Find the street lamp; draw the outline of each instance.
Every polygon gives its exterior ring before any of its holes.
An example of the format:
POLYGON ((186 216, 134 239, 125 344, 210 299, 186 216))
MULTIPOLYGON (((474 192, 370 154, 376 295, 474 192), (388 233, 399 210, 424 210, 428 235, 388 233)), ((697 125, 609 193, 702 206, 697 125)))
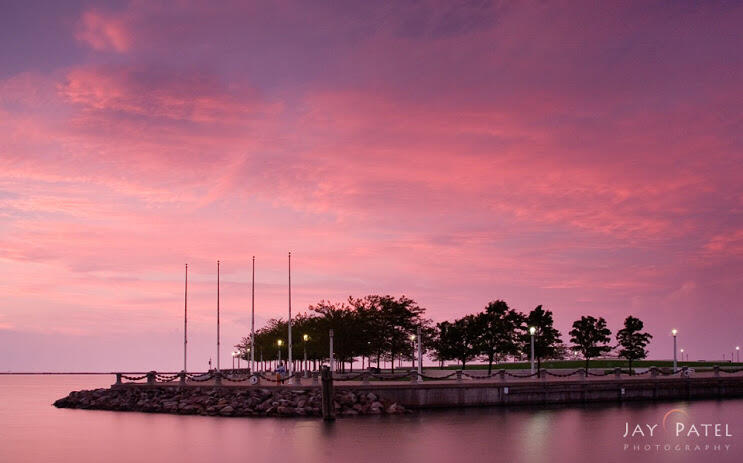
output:
POLYGON ((529 331, 531 340, 530 345, 531 343, 530 355, 531 353, 531 373, 533 374, 535 369, 534 368, 534 337, 536 330, 537 329, 533 326, 529 328, 529 331))
POLYGON ((279 339, 277 340, 278 352, 278 359, 277 368, 281 362, 281 347, 283 344, 283 340, 279 339))
POLYGON ((235 358, 238 354, 237 352, 233 351, 231 355, 232 355, 232 370, 235 370, 235 358))
POLYGON ((304 375, 306 377, 308 377, 307 360, 307 342, 309 338, 308 334, 303 334, 302 339, 303 339, 304 353, 304 365, 303 363, 304 375))
POLYGON ((737 361, 739 364, 740 360, 740 346, 736 346, 737 357, 737 361))
POLYGON ((415 368, 415 360, 416 340, 416 335, 412 334, 409 337, 410 341, 411 339, 413 350, 414 348, 414 352, 412 356, 412 368, 415 368))
POLYGON ((677 329, 672 329, 671 334, 672 332, 673 338, 673 353, 674 351, 673 360, 673 372, 676 373, 677 371, 677 333, 678 333, 677 329))
POLYGON ((684 349, 682 348, 680 349, 681 357, 681 361, 684 362, 684 349))

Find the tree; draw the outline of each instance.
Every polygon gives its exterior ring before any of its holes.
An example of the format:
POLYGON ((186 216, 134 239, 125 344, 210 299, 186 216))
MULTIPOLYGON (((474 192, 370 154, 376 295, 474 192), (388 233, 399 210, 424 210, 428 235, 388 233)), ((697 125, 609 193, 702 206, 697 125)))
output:
POLYGON ((358 312, 364 314, 366 332, 372 349, 376 350, 378 367, 380 356, 390 360, 394 374, 394 360, 400 356, 408 357, 414 354, 410 336, 417 333, 417 326, 427 326, 430 322, 422 317, 425 310, 417 305, 415 301, 402 295, 398 299, 391 296, 369 295, 362 299, 349 299, 349 303, 355 307, 358 312))
POLYGON ((609 346, 611 332, 606 326, 606 321, 602 316, 598 319, 591 316, 582 316, 580 319, 575 321, 572 326, 574 328, 570 331, 571 341, 577 350, 584 356, 586 363, 585 369, 588 370, 589 362, 590 358, 594 358, 611 350, 611 346, 609 346))
POLYGON ((519 338, 523 331, 525 317, 518 312, 508 307, 507 303, 501 300, 489 302, 484 311, 476 315, 479 334, 477 341, 478 350, 488 358, 488 374, 491 374, 493 361, 497 358, 502 358, 509 355, 516 355, 519 351, 519 338))
POLYGON ((556 358, 561 355, 562 349, 562 343, 560 332, 554 328, 552 311, 544 310, 540 304, 528 314, 525 321, 526 329, 521 337, 522 345, 522 351, 529 356, 531 355, 531 336, 528 330, 531 326, 535 328, 534 341, 534 355, 537 360, 538 371, 541 371, 541 358, 556 358))
POLYGON ((616 337, 620 348, 619 352, 619 356, 627 359, 630 373, 632 375, 632 360, 643 359, 647 357, 647 352, 646 347, 652 337, 652 334, 641 332, 644 326, 643 322, 639 319, 629 315, 624 322, 624 328, 618 331, 616 337))
POLYGON ((468 315, 456 320, 448 326, 446 334, 446 341, 450 354, 454 359, 458 360, 462 365, 462 370, 466 369, 466 362, 475 358, 479 353, 478 339, 480 336, 480 328, 478 325, 478 318, 474 315, 468 315))
POLYGON ((363 335, 362 322, 357 311, 345 303, 333 303, 326 301, 322 301, 308 308, 316 314, 318 327, 317 340, 324 345, 323 350, 328 353, 325 357, 329 358, 329 330, 333 328, 334 336, 334 357, 337 361, 341 371, 345 373, 345 363, 351 361, 365 345, 363 335))
POLYGON ((447 321, 444 321, 436 324, 435 333, 431 338, 429 347, 432 352, 433 358, 439 362, 442 369, 445 361, 455 359, 455 350, 454 345, 457 341, 454 337, 451 331, 451 323, 447 321))

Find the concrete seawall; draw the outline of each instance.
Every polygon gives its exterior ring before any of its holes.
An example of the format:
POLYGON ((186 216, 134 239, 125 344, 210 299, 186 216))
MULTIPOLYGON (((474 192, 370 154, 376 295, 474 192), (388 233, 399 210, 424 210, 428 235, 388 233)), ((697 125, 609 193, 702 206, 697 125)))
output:
MULTIPOLYGON (((427 381, 423 383, 374 381, 368 383, 336 380, 335 387, 361 395, 371 393, 383 398, 386 402, 399 404, 409 408, 448 408, 491 406, 562 404, 579 403, 672 400, 718 399, 743 397, 743 375, 722 377, 718 376, 705 375, 696 377, 609 377, 586 379, 538 379, 511 381, 483 380, 455 381, 427 381)), ((259 388, 277 391, 307 391, 311 393, 319 393, 320 386, 315 384, 270 385, 265 383, 258 386, 239 384, 226 386, 159 384, 130 383, 111 386, 114 389, 175 389, 201 387, 215 387, 226 390, 253 390, 259 388)))
POLYGON ((341 386, 345 389, 361 392, 372 392, 410 408, 427 408, 528 405, 636 401, 738 398, 743 396, 743 377, 722 377, 638 379, 612 379, 536 381, 504 383, 490 382, 399 384, 341 386))

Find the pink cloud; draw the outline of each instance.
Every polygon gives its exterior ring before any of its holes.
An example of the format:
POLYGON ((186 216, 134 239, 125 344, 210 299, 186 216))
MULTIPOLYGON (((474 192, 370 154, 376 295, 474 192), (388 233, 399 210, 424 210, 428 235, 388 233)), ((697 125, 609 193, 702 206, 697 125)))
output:
POLYGON ((280 5, 213 8, 190 3, 180 4, 176 21, 165 4, 135 1, 120 11, 94 10, 82 13, 76 37, 96 50, 121 52, 71 56, 69 64, 46 73, 23 71, 0 82, 0 269, 8 277, 0 305, 13 308, 0 322, 16 330, 84 335, 91 332, 174 331, 180 314, 181 266, 186 260, 194 266, 194 329, 212 332, 214 259, 223 259, 228 336, 244 335, 251 255, 259 256, 260 317, 284 314, 286 250, 297 253, 295 306, 373 292, 409 294, 440 320, 477 310, 492 298, 504 298, 523 311, 542 303, 555 311, 561 329, 586 312, 607 317, 614 328, 630 310, 660 333, 672 316, 687 333, 698 326, 729 326, 728 313, 711 309, 700 323, 699 307, 731 305, 741 284, 740 115, 740 63, 729 58, 730 39, 739 11, 680 12, 670 25, 655 8, 642 13, 623 7, 609 14, 590 5, 558 12, 547 4, 478 10, 413 5, 387 11, 368 5, 368 11, 280 5), (696 43, 692 29, 709 32, 696 43))
POLYGON ((132 42, 131 34, 127 27, 125 19, 117 15, 109 14, 96 10, 90 10, 82 14, 76 33, 76 38, 96 50, 104 51, 109 50, 120 52, 125 52, 130 49, 132 42))

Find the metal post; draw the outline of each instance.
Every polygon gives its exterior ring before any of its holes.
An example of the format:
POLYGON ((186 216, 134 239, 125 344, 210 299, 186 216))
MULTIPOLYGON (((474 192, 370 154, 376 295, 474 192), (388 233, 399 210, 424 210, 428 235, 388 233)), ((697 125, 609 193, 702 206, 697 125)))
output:
POLYGON ((674 350, 673 361, 673 372, 676 373, 677 371, 677 337, 675 333, 673 335, 673 346, 674 350))
POLYGON ((417 328, 417 347, 418 363, 417 382, 423 382, 422 373, 422 341, 421 334, 422 330, 419 325, 417 328))
POLYGON ((304 341, 304 352, 303 367, 302 369, 304 373, 304 377, 308 377, 308 371, 309 371, 307 367, 307 359, 306 338, 304 341))
POLYGON ((255 347, 254 343, 255 335, 255 290, 255 255, 252 258, 252 274, 251 297, 251 345, 250 368, 251 373, 255 371, 255 347))
POLYGON ((531 361, 531 372, 533 375, 534 371, 534 334, 532 331, 531 336, 531 347, 530 351, 531 361))
POLYGON ((188 273, 188 265, 186 262, 185 267, 185 280, 184 303, 184 346, 183 357, 184 355, 183 364, 183 371, 186 372, 187 370, 187 305, 188 273))
POLYGON ((329 329, 329 355, 330 371, 333 372, 335 371, 334 358, 334 349, 333 345, 334 339, 334 333, 333 329, 329 329))
POLYGON ((220 291, 220 274, 219 276, 220 268, 220 262, 218 259, 217 264, 217 355, 216 368, 218 373, 220 370, 220 291))
POLYGON ((321 369, 321 387, 322 397, 321 406, 323 419, 326 421, 330 421, 335 420, 334 396, 332 371, 327 366, 323 366, 321 369))
POLYGON ((292 351, 292 323, 291 300, 291 251, 288 254, 288 317, 288 373, 291 374, 293 373, 292 351))

